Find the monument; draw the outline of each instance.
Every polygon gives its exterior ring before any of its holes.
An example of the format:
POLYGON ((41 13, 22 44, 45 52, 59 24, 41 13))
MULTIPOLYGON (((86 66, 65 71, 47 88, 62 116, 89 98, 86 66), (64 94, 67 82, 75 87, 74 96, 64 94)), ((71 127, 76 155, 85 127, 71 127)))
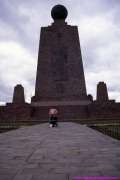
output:
POLYGON ((108 101, 109 97, 108 99, 108 95, 106 83, 102 82, 99 82, 97 86, 97 97, 96 98, 98 102, 104 102, 108 101))
POLYGON ((35 95, 32 99, 32 105, 34 101, 40 104, 39 105, 46 102, 50 104, 54 104, 55 105, 60 103, 64 105, 67 102, 68 105, 76 102, 81 104, 81 102, 88 104, 89 102, 87 97, 83 66, 79 38, 77 26, 72 26, 68 25, 65 21, 68 13, 66 8, 61 5, 57 5, 52 8, 51 15, 54 21, 52 25, 47 27, 41 27, 40 41, 38 57, 38 61, 36 81, 35 91, 35 95))
POLYGON ((75 111, 75 108, 80 108, 79 115, 80 111, 83 116, 85 109, 85 105, 87 105, 91 102, 87 96, 85 80, 83 66, 82 58, 78 32, 77 26, 72 26, 68 25, 65 21, 67 17, 68 13, 67 9, 61 5, 57 5, 52 8, 51 15, 54 21, 51 26, 41 28, 40 40, 38 58, 37 74, 36 79, 35 92, 35 96, 32 97, 31 104, 34 107, 39 108, 40 113, 40 107, 45 107, 46 105, 47 111, 52 106, 57 106, 57 108, 61 109, 60 112, 64 114, 65 118, 65 112, 64 110, 67 106, 67 114, 70 115, 72 110, 75 111))
POLYGON ((24 90, 23 86, 19 84, 15 86, 13 96, 13 103, 18 104, 24 104, 25 103, 24 90))
POLYGON ((24 120, 22 119, 32 120, 36 119, 41 121, 47 119, 48 119, 48 113, 50 108, 57 108, 59 113, 59 119, 64 120, 68 120, 98 118, 120 118, 120 103, 117 103, 113 100, 109 100, 108 96, 107 85, 103 82, 99 82, 97 86, 97 93, 96 100, 93 100, 92 94, 87 96, 85 79, 82 58, 79 37, 78 30, 77 26, 72 26, 67 24, 66 20, 68 13, 67 9, 62 5, 57 5, 52 8, 51 13, 52 19, 53 17, 53 22, 50 26, 41 28, 38 58, 37 70, 35 88, 35 95, 31 99, 31 103, 26 103, 24 95, 24 89, 22 85, 18 85, 14 88, 13 99, 13 103, 7 103, 6 106, 0 106, 0 119, 4 120, 11 119, 15 119, 24 120))

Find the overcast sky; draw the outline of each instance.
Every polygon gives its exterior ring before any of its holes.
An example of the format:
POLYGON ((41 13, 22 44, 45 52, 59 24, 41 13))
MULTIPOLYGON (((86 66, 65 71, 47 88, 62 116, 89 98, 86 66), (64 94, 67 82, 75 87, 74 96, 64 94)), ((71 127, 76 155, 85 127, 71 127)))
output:
POLYGON ((53 6, 57 4, 61 4, 65 5, 68 10, 68 16, 66 20, 68 24, 73 25, 77 25, 79 29, 79 34, 82 52, 85 75, 87 89, 87 93, 93 95, 94 99, 96 98, 96 86, 99 81, 103 81, 107 83, 109 94, 110 99, 115 99, 120 102, 120 0, 58 0, 0 0, 0 102, 8 102, 12 101, 13 89, 16 84, 22 84, 25 89, 26 100, 30 101, 31 96, 34 95, 35 81, 37 62, 40 28, 42 26, 46 26, 50 25, 53 21, 50 14, 53 6))

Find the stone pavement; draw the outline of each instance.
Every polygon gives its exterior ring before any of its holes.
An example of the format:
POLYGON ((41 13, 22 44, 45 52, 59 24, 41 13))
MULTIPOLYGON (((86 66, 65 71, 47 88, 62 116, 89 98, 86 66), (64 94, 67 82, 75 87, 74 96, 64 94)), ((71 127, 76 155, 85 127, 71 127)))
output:
POLYGON ((29 127, 25 127, 17 130, 7 132, 7 133, 0 134, 0 180, 71 180, 77 176, 116 176, 120 177, 120 141, 113 139, 83 125, 75 124, 77 123, 59 123, 59 128, 49 128, 47 123, 33 126, 29 127))

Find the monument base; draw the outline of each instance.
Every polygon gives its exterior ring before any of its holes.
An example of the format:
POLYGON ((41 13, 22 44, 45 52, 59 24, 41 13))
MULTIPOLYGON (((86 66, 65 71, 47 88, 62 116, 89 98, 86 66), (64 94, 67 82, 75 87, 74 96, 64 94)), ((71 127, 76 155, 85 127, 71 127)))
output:
POLYGON ((91 105, 91 101, 87 100, 83 100, 79 101, 45 101, 31 102, 31 107, 32 111, 31 116, 33 119, 44 119, 49 118, 49 114, 48 113, 50 108, 56 108, 58 110, 58 114, 59 118, 61 121, 79 118, 79 117, 83 118, 87 118, 88 117, 88 113, 87 108, 90 103, 91 105))
POLYGON ((34 107, 49 106, 66 106, 73 105, 71 106, 82 105, 87 105, 91 104, 91 101, 87 100, 83 100, 79 101, 45 101, 31 102, 31 105, 34 107))
POLYGON ((58 111, 58 115, 59 121, 66 121, 87 119, 91 120, 92 119, 114 119, 112 120, 120 119, 120 103, 117 103, 113 101, 109 101, 102 103, 95 101, 92 102, 88 101, 80 101, 82 102, 76 101, 71 102, 65 101, 66 102, 52 101, 53 102, 48 101, 47 103, 45 102, 36 102, 29 104, 25 103, 21 104, 11 103, 7 103, 6 106, 0 106, 0 122, 7 122, 15 120, 16 122, 21 121, 26 121, 26 120, 30 122, 36 120, 39 122, 48 121, 49 115, 49 109, 54 108, 56 108, 58 111))

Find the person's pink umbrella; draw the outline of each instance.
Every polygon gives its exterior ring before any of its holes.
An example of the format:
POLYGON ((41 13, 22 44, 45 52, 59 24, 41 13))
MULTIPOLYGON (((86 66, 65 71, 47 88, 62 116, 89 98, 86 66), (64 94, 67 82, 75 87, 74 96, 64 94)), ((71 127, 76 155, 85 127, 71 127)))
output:
POLYGON ((58 112, 58 110, 54 108, 51 108, 49 111, 49 115, 56 115, 58 112))

